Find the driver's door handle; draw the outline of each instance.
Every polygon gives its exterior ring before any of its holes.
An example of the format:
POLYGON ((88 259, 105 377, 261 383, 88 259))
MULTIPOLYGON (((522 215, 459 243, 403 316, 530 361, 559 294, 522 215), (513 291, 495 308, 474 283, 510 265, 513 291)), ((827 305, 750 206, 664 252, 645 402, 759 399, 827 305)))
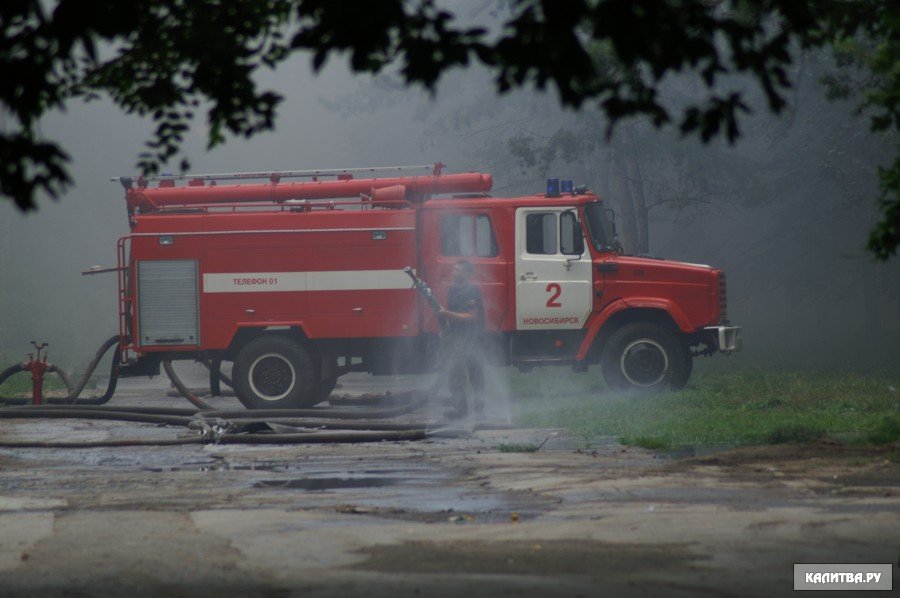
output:
POLYGON ((527 272, 521 275, 520 276, 520 280, 537 280, 537 275, 536 275, 532 272, 527 272))

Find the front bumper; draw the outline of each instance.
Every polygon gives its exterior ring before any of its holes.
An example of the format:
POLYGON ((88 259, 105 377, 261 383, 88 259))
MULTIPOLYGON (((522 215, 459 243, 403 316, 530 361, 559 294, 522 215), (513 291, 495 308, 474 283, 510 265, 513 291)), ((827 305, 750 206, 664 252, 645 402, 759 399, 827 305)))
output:
POLYGON ((740 351, 742 347, 742 328, 735 326, 710 326, 703 329, 709 332, 718 351, 729 353, 735 351, 740 351))

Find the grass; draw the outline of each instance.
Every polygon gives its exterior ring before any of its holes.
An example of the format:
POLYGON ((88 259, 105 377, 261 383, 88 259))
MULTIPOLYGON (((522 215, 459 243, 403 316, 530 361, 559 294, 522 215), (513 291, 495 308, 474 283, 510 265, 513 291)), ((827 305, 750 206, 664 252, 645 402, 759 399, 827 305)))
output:
POLYGON ((536 452, 540 447, 535 444, 517 444, 511 443, 509 444, 499 444, 497 448, 499 452, 508 453, 536 452))
POLYGON ((739 364, 704 367, 699 362, 692 380, 683 391, 660 394, 626 395, 613 393, 605 385, 597 367, 580 376, 565 368, 547 368, 527 374, 511 374, 509 381, 514 420, 520 425, 567 428, 588 447, 604 437, 613 437, 625 444, 659 450, 688 446, 729 446, 782 443, 805 443, 828 437, 845 442, 870 442, 884 444, 900 440, 900 393, 890 389, 900 386, 900 371, 867 372, 805 369, 793 370, 757 367, 739 364))
POLYGON ((894 415, 890 415, 882 418, 873 431, 869 435, 868 440, 875 444, 885 444, 900 441, 900 416, 894 415))
POLYGON ((659 437, 647 436, 638 436, 634 437, 628 436, 624 436, 619 439, 622 444, 632 446, 636 446, 653 450, 662 451, 674 448, 668 440, 659 437))
MULTIPOLYGON (((0 387, 0 397, 30 398, 32 390, 32 380, 30 372, 19 372, 8 378, 0 387)), ((52 393, 61 393, 65 394, 67 390, 63 381, 57 374, 49 371, 44 373, 43 386, 45 394, 52 393)), ((109 371, 108 354, 90 378, 85 386, 86 390, 96 389, 99 382, 106 383, 106 375, 109 371)), ((27 361, 27 357, 17 352, 0 350, 0 372, 10 366, 27 361)), ((70 369, 66 362, 51 359, 50 362, 63 368, 68 375, 73 384, 78 383, 83 371, 76 369, 70 369)))
MULTIPOLYGON (((0 385, 0 396, 7 397, 31 397, 32 389, 32 380, 30 372, 21 372, 13 375, 0 385)), ((43 389, 45 393, 59 391, 66 391, 66 388, 62 380, 54 373, 48 372, 44 374, 43 383, 43 389)))

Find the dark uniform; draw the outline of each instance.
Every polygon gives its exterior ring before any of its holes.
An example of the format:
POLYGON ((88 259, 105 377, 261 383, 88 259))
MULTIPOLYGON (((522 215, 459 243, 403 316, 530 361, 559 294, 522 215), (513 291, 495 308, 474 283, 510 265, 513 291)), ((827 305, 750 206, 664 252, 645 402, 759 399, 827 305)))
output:
POLYGON ((475 413, 482 413, 484 404, 484 383, 482 347, 482 339, 484 327, 484 313, 482 295, 477 286, 467 282, 462 284, 453 284, 449 290, 447 310, 452 312, 469 313, 476 315, 473 321, 448 321, 443 332, 448 358, 448 386, 454 401, 454 405, 459 416, 464 416, 468 410, 465 389, 467 374, 473 390, 475 413))

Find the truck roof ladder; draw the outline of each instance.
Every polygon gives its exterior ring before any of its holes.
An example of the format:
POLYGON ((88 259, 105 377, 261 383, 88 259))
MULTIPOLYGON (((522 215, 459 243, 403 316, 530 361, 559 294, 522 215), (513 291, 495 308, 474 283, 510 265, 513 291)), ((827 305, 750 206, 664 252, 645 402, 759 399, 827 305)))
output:
POLYGON ((128 189, 135 180, 140 188, 151 182, 159 183, 181 181, 215 181, 238 180, 253 180, 264 179, 274 182, 289 178, 312 178, 334 176, 346 180, 352 179, 354 175, 373 174, 381 175, 398 172, 419 172, 424 171, 435 176, 439 176, 445 165, 438 162, 433 164, 420 165, 324 169, 272 171, 261 171, 203 174, 167 174, 148 176, 125 176, 111 177, 109 182, 120 182, 128 189))

